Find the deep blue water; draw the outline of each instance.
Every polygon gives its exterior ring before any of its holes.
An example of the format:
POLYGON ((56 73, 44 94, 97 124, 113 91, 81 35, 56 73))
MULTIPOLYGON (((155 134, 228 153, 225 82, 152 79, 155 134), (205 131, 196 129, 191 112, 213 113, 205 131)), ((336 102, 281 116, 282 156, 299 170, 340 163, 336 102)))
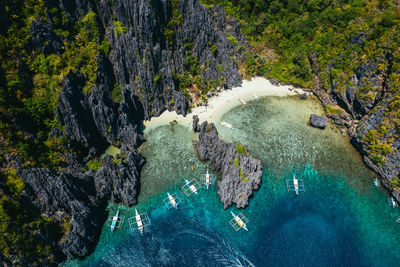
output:
MULTIPOLYGON (((152 224, 144 235, 129 230, 127 222, 124 228, 113 233, 104 228, 95 252, 82 261, 71 261, 65 265, 98 266, 389 266, 400 266, 400 252, 396 245, 400 240, 400 226, 395 221, 400 214, 398 210, 387 206, 387 192, 372 185, 374 174, 364 167, 359 157, 334 128, 322 131, 311 128, 305 123, 310 112, 322 112, 313 101, 302 103, 292 98, 267 98, 253 104, 253 108, 245 112, 235 109, 230 111, 222 118, 238 127, 235 133, 219 129, 221 138, 231 141, 239 141, 249 147, 250 152, 262 160, 264 167, 263 181, 260 190, 255 193, 248 208, 239 211, 232 207, 225 211, 214 187, 200 190, 197 196, 186 197, 180 188, 186 176, 196 176, 205 171, 206 164, 195 161, 190 152, 183 157, 160 157, 149 163, 143 182, 150 189, 152 168, 161 168, 163 175, 170 177, 175 173, 177 177, 166 182, 161 192, 158 183, 156 195, 147 194, 135 208, 142 212, 148 211, 152 224), (241 212, 249 219, 249 233, 242 230, 235 232, 229 223, 231 219, 230 211, 241 212), (286 190, 285 180, 293 175, 304 180, 306 191, 298 196, 286 190), (177 192, 182 201, 179 210, 167 210, 162 201, 167 192, 177 192), (183 172, 175 168, 186 161, 191 163, 195 170, 188 168, 183 172), (247 122, 241 127, 243 121, 247 122)), ((165 149, 172 151, 191 151, 191 131, 186 127, 177 125, 169 136, 170 142, 163 140, 161 150, 158 136, 168 136, 169 126, 157 128, 147 133, 147 148, 142 151, 145 155, 160 151, 166 153, 165 149)), ((126 218, 133 216, 134 208, 121 208, 126 218)))

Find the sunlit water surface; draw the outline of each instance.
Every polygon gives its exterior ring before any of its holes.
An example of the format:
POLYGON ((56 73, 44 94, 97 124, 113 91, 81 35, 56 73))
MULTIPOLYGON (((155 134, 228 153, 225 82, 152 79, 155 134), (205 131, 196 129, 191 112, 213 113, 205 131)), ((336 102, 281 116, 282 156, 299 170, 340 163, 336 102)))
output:
POLYGON ((189 128, 181 125, 168 125, 145 131, 146 142, 140 147, 140 151, 148 160, 142 172, 140 203, 132 208, 119 207, 126 219, 124 228, 111 233, 109 228, 104 227, 95 251, 82 261, 70 261, 65 265, 96 266, 294 266, 399 266, 400 252, 397 246, 400 240, 400 225, 394 221, 400 215, 398 210, 389 207, 387 200, 388 195, 383 189, 373 186, 372 179, 376 176, 364 166, 360 157, 350 144, 348 138, 341 135, 338 129, 329 124, 326 130, 315 129, 307 125, 311 113, 323 114, 322 109, 316 100, 301 101, 296 97, 266 97, 250 103, 250 109, 233 108, 221 118, 236 127, 233 131, 217 126, 221 138, 227 141, 239 142, 247 146, 251 154, 262 161, 264 168, 262 186, 250 201, 249 207, 241 211, 249 220, 249 232, 241 231, 235 232, 229 223, 231 219, 230 210, 238 212, 234 207, 225 211, 218 198, 216 188, 201 189, 200 194, 186 197, 181 190, 184 178, 197 176, 204 172, 208 165, 197 160, 192 143, 197 137, 189 128), (131 231, 127 219, 134 214, 134 207, 142 212, 148 212, 152 224, 144 234, 131 231), (286 180, 294 175, 305 182, 305 192, 297 196, 286 190, 286 180), (163 203, 167 191, 177 193, 182 201, 180 210, 167 210, 163 203))

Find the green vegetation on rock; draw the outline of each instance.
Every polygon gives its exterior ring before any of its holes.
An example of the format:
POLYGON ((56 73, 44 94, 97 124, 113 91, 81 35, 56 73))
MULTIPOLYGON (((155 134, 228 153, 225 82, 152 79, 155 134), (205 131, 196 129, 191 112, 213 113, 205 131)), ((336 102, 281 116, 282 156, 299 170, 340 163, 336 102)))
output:
POLYGON ((95 158, 88 162, 87 167, 88 165, 88 168, 94 171, 96 171, 102 168, 102 162, 95 158))
POLYGON ((240 154, 245 154, 243 155, 247 157, 247 152, 245 147, 239 143, 236 143, 235 145, 236 151, 240 154))
POLYGON ((120 33, 125 33, 127 31, 125 27, 124 27, 120 21, 115 20, 113 22, 115 31, 117 34, 118 35, 122 34, 120 33))

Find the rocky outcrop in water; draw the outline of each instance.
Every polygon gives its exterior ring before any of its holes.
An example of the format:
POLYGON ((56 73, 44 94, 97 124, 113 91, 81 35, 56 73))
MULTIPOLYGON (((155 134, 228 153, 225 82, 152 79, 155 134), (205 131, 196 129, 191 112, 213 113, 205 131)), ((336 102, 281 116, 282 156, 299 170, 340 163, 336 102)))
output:
MULTIPOLYGON (((248 204, 249 198, 253 193, 253 191, 259 189, 261 184, 262 168, 260 160, 256 159, 249 155, 246 148, 242 145, 225 142, 219 139, 217 130, 214 124, 209 124, 205 121, 200 127, 199 136, 199 140, 196 145, 198 154, 201 160, 209 161, 209 166, 211 170, 221 173, 221 179, 218 183, 218 194, 226 209, 233 204, 238 208, 245 208, 248 204)), ((193 126, 196 130, 199 126, 194 124, 193 126)))
POLYGON ((326 127, 327 123, 327 118, 324 116, 319 116, 315 114, 311 114, 310 117, 310 122, 311 126, 318 128, 323 129, 326 127))

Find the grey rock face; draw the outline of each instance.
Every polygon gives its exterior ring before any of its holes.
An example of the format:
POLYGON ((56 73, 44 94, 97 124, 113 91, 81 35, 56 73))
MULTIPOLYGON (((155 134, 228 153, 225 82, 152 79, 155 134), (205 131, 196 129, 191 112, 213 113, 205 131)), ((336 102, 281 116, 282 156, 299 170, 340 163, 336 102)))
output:
POLYGON ((110 155, 104 159, 102 168, 96 172, 90 171, 83 173, 79 171, 83 166, 76 165, 75 171, 70 168, 70 172, 56 172, 45 169, 20 169, 18 173, 25 183, 24 198, 38 210, 59 222, 70 221, 71 225, 67 234, 57 244, 53 244, 53 250, 61 250, 68 259, 85 256, 92 250, 106 216, 105 205, 109 199, 115 202, 130 205, 136 204, 139 191, 139 179, 140 171, 146 160, 135 150, 132 151, 125 151, 126 156, 119 157, 115 161, 110 155))
MULTIPOLYGON (((68 154, 69 164, 64 172, 55 172, 43 169, 20 169, 21 176, 29 187, 26 196, 40 212, 44 213, 60 222, 71 220, 70 232, 53 248, 62 252, 69 258, 86 256, 93 247, 104 219, 104 205, 109 200, 130 205, 136 204, 140 188, 139 175, 145 160, 135 149, 145 140, 140 130, 144 120, 168 110, 185 115, 191 102, 180 88, 178 75, 184 73, 190 78, 193 61, 199 66, 198 73, 202 80, 215 82, 219 87, 226 88, 241 85, 241 79, 237 64, 244 61, 244 48, 248 48, 237 21, 227 15, 222 7, 207 9, 196 0, 180 1, 178 7, 183 19, 181 25, 173 30, 174 34, 167 39, 165 30, 172 17, 171 0, 135 1, 50 0, 45 3, 50 7, 56 7, 65 13, 72 25, 92 10, 97 14, 101 32, 110 44, 109 54, 99 53, 96 85, 87 93, 81 92, 86 82, 84 74, 71 72, 66 76, 58 99, 57 118, 64 129, 63 133, 53 130, 51 134, 68 136, 79 158, 68 154), (107 156, 103 161, 103 167, 96 172, 82 170, 87 167, 79 161, 87 162, 111 144, 120 147, 125 156, 115 159, 107 156), (116 84, 120 85, 122 98, 120 102, 110 97, 116 84), (120 33, 115 32, 114 21, 120 21, 125 30, 120 33), (232 36, 237 42, 229 41, 227 36, 232 36)), ((220 167, 225 179, 221 183, 220 195, 228 205, 234 203, 244 208, 250 195, 260 185, 261 167, 259 161, 238 154, 239 167, 220 167), (231 174, 237 175, 241 168, 247 182, 226 178, 231 174), (228 183, 235 180, 234 185, 228 183)), ((58 40, 52 26, 38 20, 32 23, 30 30, 34 46, 47 53, 58 53, 63 41, 74 40, 58 40)), ((231 156, 236 155, 232 149, 231 156)))
POLYGON ((253 158, 247 151, 246 155, 237 151, 234 144, 225 142, 219 139, 217 131, 214 124, 209 124, 205 122, 200 126, 199 139, 197 146, 197 151, 201 160, 208 160, 210 163, 210 169, 221 173, 222 178, 218 183, 218 194, 226 209, 233 204, 238 208, 245 208, 248 204, 249 198, 255 190, 259 189, 261 183, 262 167, 260 160, 253 158))
MULTIPOLYGON (((352 144, 356 147, 363 156, 364 163, 382 177, 383 184, 389 189, 394 197, 400 202, 400 196, 398 191, 394 187, 390 180, 399 177, 400 169, 400 155, 398 149, 400 142, 395 124, 387 121, 388 117, 393 116, 387 114, 392 109, 390 106, 396 99, 391 90, 393 80, 387 78, 393 73, 400 73, 400 70, 393 68, 393 54, 387 53, 374 61, 370 60, 361 64, 344 84, 344 91, 337 88, 340 82, 333 79, 327 82, 321 82, 319 66, 315 55, 310 58, 312 69, 315 74, 314 83, 314 93, 321 101, 328 111, 333 107, 337 111, 337 106, 342 109, 333 114, 326 114, 337 124, 347 127, 352 144), (372 138, 374 144, 385 145, 385 151, 383 152, 370 147, 369 142, 372 138)), ((363 47, 367 33, 360 32, 351 38, 349 48, 354 46, 354 49, 359 49, 355 46, 363 47)), ((335 66, 334 59, 326 70, 330 73, 335 66)))
POLYGON ((30 33, 33 45, 43 51, 45 55, 54 54, 60 54, 60 49, 61 47, 59 39, 52 29, 50 25, 46 24, 38 17, 37 19, 33 20, 30 26, 30 33))
POLYGON ((315 114, 311 114, 310 117, 310 124, 314 127, 320 128, 323 129, 326 127, 327 123, 327 118, 324 116, 319 116, 315 114))
POLYGON ((102 199, 106 198, 107 199, 111 198, 114 203, 123 203, 129 206, 137 204, 137 198, 139 194, 139 179, 141 167, 145 164, 145 159, 135 150, 129 152, 127 156, 117 156, 116 161, 110 156, 106 156, 103 161, 104 167, 97 172, 94 177, 94 181, 97 192, 97 196, 102 199))
POLYGON ((199 120, 198 115, 194 115, 193 118, 193 131, 196 132, 200 132, 200 127, 198 123, 199 123, 199 120))
POLYGON ((76 143, 87 149, 91 147, 99 147, 101 148, 106 146, 106 141, 99 132, 96 126, 89 106, 87 102, 86 96, 82 93, 82 89, 85 83, 84 75, 69 73, 66 77, 63 85, 63 89, 59 95, 57 109, 57 117, 61 125, 65 125, 65 132, 71 141, 76 143))

